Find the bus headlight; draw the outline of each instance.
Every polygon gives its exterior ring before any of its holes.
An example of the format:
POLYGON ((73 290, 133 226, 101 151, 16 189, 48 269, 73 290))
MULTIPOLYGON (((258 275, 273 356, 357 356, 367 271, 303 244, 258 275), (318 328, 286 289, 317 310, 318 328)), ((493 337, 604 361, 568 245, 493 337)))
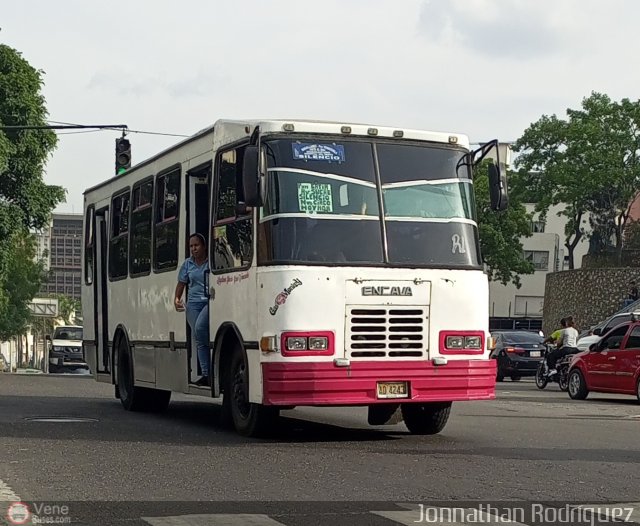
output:
POLYGON ((481 349, 482 345, 481 337, 479 336, 466 336, 465 339, 465 348, 470 349, 481 349))
POLYGON ((458 331, 454 330, 448 331, 447 330, 439 332, 439 350, 441 354, 480 354, 484 353, 485 335, 482 331, 458 331))
POLYGON ((464 348, 464 337, 460 336, 447 336, 446 341, 446 347, 450 349, 460 349, 464 348))
POLYGON ((308 342, 308 346, 309 350, 328 350, 328 337, 309 337, 308 342))
POLYGON ((307 350, 307 338, 303 337, 286 337, 286 350, 296 351, 307 350))
POLYGON ((283 356, 303 356, 334 355, 334 342, 335 340, 334 333, 330 331, 310 331, 306 332, 300 331, 289 331, 281 333, 281 351, 283 356))

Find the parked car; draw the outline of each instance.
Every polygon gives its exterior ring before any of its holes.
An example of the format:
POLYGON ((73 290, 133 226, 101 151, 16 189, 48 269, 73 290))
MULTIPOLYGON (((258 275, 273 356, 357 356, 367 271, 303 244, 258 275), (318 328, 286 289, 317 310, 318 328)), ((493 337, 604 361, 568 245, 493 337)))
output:
POLYGON ((606 333, 598 342, 591 344, 589 350, 581 352, 574 357, 569 370, 568 391, 571 398, 581 400, 586 398, 590 392, 617 393, 635 395, 640 402, 640 312, 633 315, 633 320, 617 326, 606 333))
POLYGON ((632 317, 632 313, 627 312, 615 314, 603 322, 595 326, 591 332, 592 334, 587 333, 587 334, 578 338, 577 347, 580 351, 588 350, 593 343, 600 341, 601 335, 605 334, 615 327, 622 323, 631 321, 632 317))
POLYGON ((526 331, 493 331, 492 336, 496 341, 496 346, 490 355, 497 360, 497 381, 502 381, 507 375, 513 381, 518 381, 523 376, 535 376, 538 365, 542 357, 544 348, 543 339, 539 334, 526 331))
POLYGON ((88 366, 85 361, 82 344, 83 334, 83 328, 80 326, 75 326, 67 325, 56 328, 52 337, 46 337, 49 341, 49 372, 53 373, 60 372, 69 372, 71 368, 87 368, 88 366))

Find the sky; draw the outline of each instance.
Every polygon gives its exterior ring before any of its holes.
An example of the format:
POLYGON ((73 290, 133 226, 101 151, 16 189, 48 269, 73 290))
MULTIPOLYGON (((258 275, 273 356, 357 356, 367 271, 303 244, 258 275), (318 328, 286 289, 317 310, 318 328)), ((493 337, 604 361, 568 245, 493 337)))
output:
MULTIPOLYGON (((18 50, 32 66, 45 72, 43 92, 51 121, 81 124, 125 124, 132 130, 189 136, 221 119, 304 118, 464 133, 475 143, 489 140, 514 141, 543 115, 565 116, 567 108, 579 108, 583 99, 595 91, 609 95, 614 100, 640 98, 639 38, 640 4, 637 0, 285 0, 130 0, 126 2, 71 0, 0 0, 0 42, 18 50)), ((59 132, 59 142, 46 167, 45 182, 67 188, 67 200, 56 211, 82 213, 82 191, 113 176, 116 131, 73 133, 59 132)), ((134 165, 183 139, 179 137, 130 132, 134 165)))

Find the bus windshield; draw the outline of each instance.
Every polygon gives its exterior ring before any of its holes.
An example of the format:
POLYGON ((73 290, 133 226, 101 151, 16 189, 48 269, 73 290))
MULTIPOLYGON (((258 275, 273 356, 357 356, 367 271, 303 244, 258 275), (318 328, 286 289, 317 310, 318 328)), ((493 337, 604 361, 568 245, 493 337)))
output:
POLYGON ((259 263, 276 263, 356 264, 466 267, 480 265, 472 184, 467 172, 456 174, 457 162, 465 152, 459 148, 350 140, 334 141, 277 139, 264 142, 268 161, 266 188, 260 222, 259 263))

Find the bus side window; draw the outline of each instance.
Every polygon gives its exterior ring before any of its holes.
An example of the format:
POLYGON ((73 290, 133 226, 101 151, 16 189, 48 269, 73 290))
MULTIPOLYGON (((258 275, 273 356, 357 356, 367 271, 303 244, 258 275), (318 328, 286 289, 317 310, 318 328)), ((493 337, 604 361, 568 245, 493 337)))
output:
POLYGON ((151 268, 152 216, 153 179, 149 179, 134 186, 132 192, 131 221, 130 229, 129 233, 130 237, 130 246, 129 263, 131 276, 145 275, 149 273, 151 268))
POLYGON ((95 234, 95 209, 93 205, 87 208, 85 217, 84 262, 84 268, 85 284, 90 285, 93 283, 94 267, 94 256, 95 234))
POLYGON ((181 175, 178 169, 167 174, 158 176, 156 184, 154 246, 154 268, 155 272, 177 269, 178 259, 180 184, 181 175))
POLYGON ((213 228, 213 240, 210 259, 214 264, 214 270, 225 270, 245 268, 251 265, 253 251, 253 229, 252 210, 239 216, 236 207, 238 203, 243 202, 242 175, 242 163, 244 151, 244 147, 234 149, 224 152, 218 156, 217 167, 218 183, 217 187, 215 221, 213 228))
POLYGON ((108 260, 109 277, 112 279, 120 279, 126 277, 128 273, 128 244, 129 212, 130 194, 127 189, 126 193, 121 193, 113 197, 111 209, 111 233, 108 260))

